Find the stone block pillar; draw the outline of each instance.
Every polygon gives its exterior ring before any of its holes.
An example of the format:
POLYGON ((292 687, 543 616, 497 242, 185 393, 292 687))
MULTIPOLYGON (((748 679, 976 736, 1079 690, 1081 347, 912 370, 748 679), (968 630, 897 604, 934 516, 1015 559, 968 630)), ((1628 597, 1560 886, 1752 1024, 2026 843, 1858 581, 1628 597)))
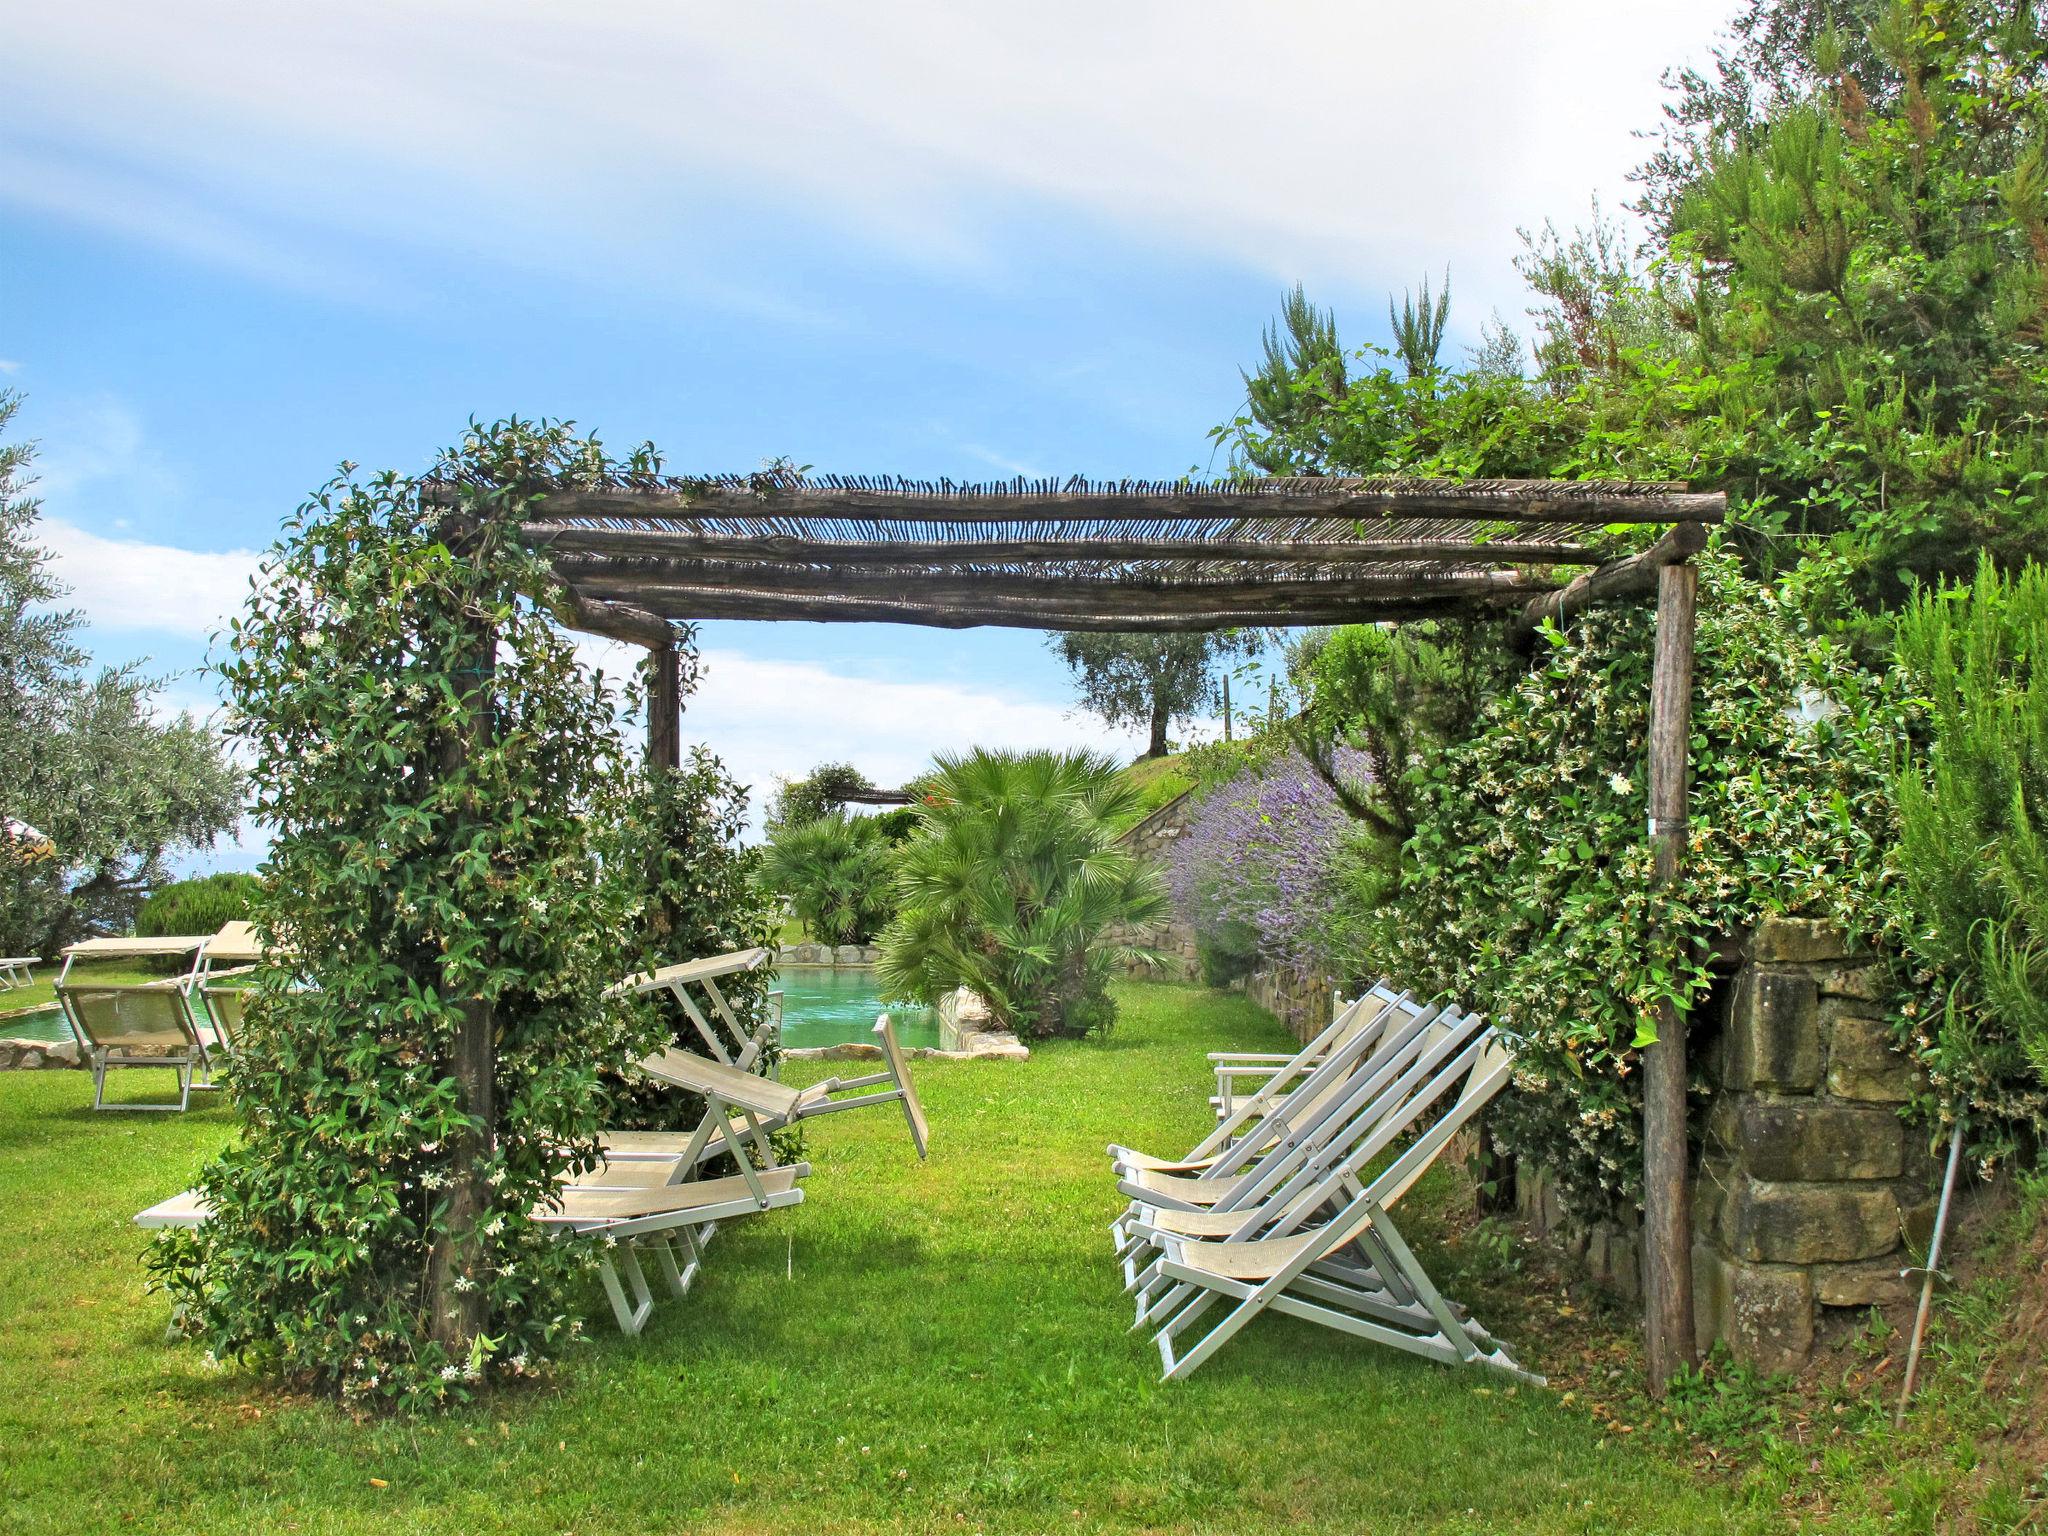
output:
POLYGON ((1883 967, 1826 924, 1773 918, 1754 933, 1727 988, 1726 1020, 1706 1051, 1712 1090, 1696 1197, 1695 1306, 1701 1344, 1723 1339, 1737 1358, 1770 1371, 1796 1369, 1810 1354, 1824 1309, 1904 1301, 1908 1287, 1899 1273, 1931 1226, 1933 1170, 1920 1136, 1899 1117, 1899 1107, 1916 1091, 1916 1067, 1895 1046, 1883 1004, 1883 967))

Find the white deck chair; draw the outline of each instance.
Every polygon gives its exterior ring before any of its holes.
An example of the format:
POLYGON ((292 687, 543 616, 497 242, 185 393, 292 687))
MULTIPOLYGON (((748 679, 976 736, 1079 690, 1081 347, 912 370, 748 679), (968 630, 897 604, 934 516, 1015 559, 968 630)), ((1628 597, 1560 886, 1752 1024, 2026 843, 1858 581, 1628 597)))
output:
POLYGON ((0 957, 0 990, 9 990, 32 985, 34 980, 33 967, 42 962, 38 956, 18 956, 14 957, 0 957))
MULTIPOLYGON (((791 1089, 749 1071, 763 1046, 764 1029, 728 1064, 674 1048, 655 1053, 636 1064, 642 1073, 665 1084, 708 1096, 722 1090, 752 1094, 743 1080, 769 1085, 752 1113, 756 1134, 776 1131, 807 1118, 894 1102, 901 1104, 919 1158, 928 1155, 929 1127, 889 1015, 880 1015, 873 1031, 882 1055, 884 1071, 852 1078, 831 1077, 801 1089, 791 1089), (874 1089, 843 1100, 831 1095, 861 1089, 874 1089)), ((727 1149, 724 1135, 700 1142, 698 1149, 702 1157, 716 1157, 727 1149)))
POLYGON ((95 1093, 93 1109, 115 1111, 184 1111, 194 1088, 212 1086, 195 1076, 210 1077, 211 1061, 207 1047, 218 1039, 194 1019, 182 980, 168 979, 145 983, 58 983, 55 989, 61 1009, 93 1068, 95 1093), (150 1068, 175 1072, 181 1097, 176 1104, 108 1103, 104 1100, 107 1073, 112 1068, 150 1068))
POLYGON ((1435 1076, 1463 1050, 1469 1060, 1472 1043, 1485 1028, 1484 1021, 1455 1007, 1402 1028, 1365 1066, 1351 1073, 1310 1119, 1258 1161, 1185 1175, 1143 1169, 1124 1174, 1118 1186, 1132 1200, 1115 1228, 1128 1291, 1140 1292, 1139 1320, 1144 1318, 1152 1231, 1164 1225, 1191 1235, 1237 1234, 1245 1218, 1239 1213, 1298 1196, 1364 1141, 1381 1150, 1406 1128, 1419 1110, 1418 1095, 1438 1096, 1443 1088, 1435 1076), (1191 1212, 1187 1226, 1175 1226, 1167 1216, 1191 1212))
POLYGON ((1386 1010, 1408 996, 1382 977, 1356 998, 1348 1000, 1336 994, 1330 1024, 1295 1053, 1228 1051, 1209 1052, 1208 1059, 1216 1076, 1216 1092, 1210 1099, 1219 1119, 1227 1118, 1238 1100, 1265 1087, 1286 1087, 1287 1074, 1298 1075, 1315 1065, 1331 1049, 1361 1028, 1384 1028, 1386 1010))
POLYGON ((1388 1215, 1388 1208, 1423 1174, 1454 1136, 1508 1083, 1512 1056, 1504 1039, 1490 1029, 1460 1052, 1414 1101, 1423 1110, 1454 1086, 1458 1096, 1412 1144, 1353 1194, 1344 1189, 1383 1148, 1377 1135, 1355 1148, 1313 1188, 1281 1199, 1273 1221, 1264 1224, 1265 1211, 1246 1212, 1242 1234, 1216 1238, 1155 1229, 1162 1255, 1157 1270, 1164 1287, 1149 1308, 1166 1380, 1190 1375, 1259 1313, 1270 1309, 1449 1364, 1483 1364, 1538 1383, 1483 1328, 1459 1315, 1440 1294, 1388 1215), (1219 1301, 1236 1304, 1186 1348, 1181 1337, 1219 1301), (1314 1225, 1303 1225, 1304 1213, 1328 1207, 1336 1214, 1314 1225))
MULTIPOLYGON (((711 1012, 724 1022, 736 1042, 753 1042, 758 1053, 758 1031, 752 1033, 740 1025, 718 984, 719 979, 774 966, 774 951, 758 947, 698 958, 627 977, 607 987, 602 995, 607 999, 666 990, 674 997, 716 1061, 729 1065, 735 1064, 734 1054, 692 993, 693 988, 702 992, 711 1012)), ((783 994, 772 989, 767 995, 769 1023, 779 1037, 783 994)))
MULTIPOLYGON (((797 1185, 804 1165, 789 1165, 766 1172, 764 1199, 749 1182, 738 1177, 690 1182, 643 1190, 564 1186, 554 1204, 533 1212, 533 1220, 568 1237, 600 1239, 595 1249, 602 1283, 620 1330, 630 1336, 641 1332, 652 1311, 653 1297, 638 1256, 643 1250, 655 1257, 672 1296, 685 1295, 701 1265, 699 1230, 736 1217, 801 1204, 805 1196, 797 1185), (684 1248, 680 1261, 673 1245, 684 1248)), ((211 1217, 210 1207, 198 1190, 187 1190, 137 1214, 133 1222, 147 1229, 198 1226, 211 1217)))
POLYGON ((1182 1158, 1158 1158, 1114 1143, 1109 1148, 1114 1173, 1121 1181, 1152 1174, 1231 1178, 1275 1148, 1294 1144, 1346 1090, 1355 1073, 1369 1070, 1389 1052, 1413 1041, 1439 1013, 1438 1005, 1417 1005, 1404 993, 1397 1006, 1384 1011, 1385 1028, 1358 1029, 1315 1063, 1298 1080, 1288 1073, 1292 1089, 1268 1088, 1240 1102, 1232 1114, 1182 1158))

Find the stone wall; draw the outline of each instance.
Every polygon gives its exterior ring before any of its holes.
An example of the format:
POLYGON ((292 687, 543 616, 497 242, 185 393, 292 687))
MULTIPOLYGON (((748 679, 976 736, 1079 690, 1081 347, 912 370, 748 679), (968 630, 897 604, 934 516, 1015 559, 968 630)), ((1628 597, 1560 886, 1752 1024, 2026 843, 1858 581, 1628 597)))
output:
MULTIPOLYGON (((1133 964, 1126 968, 1128 973, 1150 979, 1183 981, 1199 977, 1200 969, 1193 928, 1176 912, 1160 922, 1142 925, 1118 925, 1106 931, 1105 941, 1155 951, 1162 959, 1158 965, 1133 964)), ((1129 850, 1164 870, 1174 843, 1187 831, 1192 810, 1192 791, 1187 791, 1157 808, 1123 834, 1119 841, 1129 850)))
MULTIPOLYGON (((1699 1344, 1725 1341, 1734 1357, 1766 1371, 1796 1370, 1808 1358, 1833 1309, 1859 1309, 1908 1300, 1909 1286, 1899 1273, 1926 1244, 1933 1220, 1935 1168, 1923 1134, 1900 1118, 1900 1107, 1917 1091, 1917 1067, 1895 1047, 1884 1007, 1884 968, 1874 955, 1851 947, 1838 930, 1812 921, 1773 919, 1726 952, 1726 967, 1690 1026, 1693 1056, 1707 1091, 1696 1113, 1694 1289, 1699 1344)), ((1541 1169, 1517 1169, 1517 1208, 1535 1231, 1561 1243, 1596 1280, 1631 1302, 1642 1296, 1640 1241, 1634 1223, 1577 1222, 1566 1216, 1541 1169)))
POLYGON ((835 946, 814 942, 779 946, 777 953, 777 966, 822 966, 845 967, 874 966, 879 958, 879 949, 873 946, 847 944, 835 946))
POLYGON ((1695 1294, 1701 1344, 1724 1338, 1738 1357, 1770 1370, 1794 1368, 1809 1355, 1826 1310, 1904 1301, 1908 1288, 1899 1272, 1929 1238, 1934 1212, 1934 1166, 1923 1135, 1898 1113, 1918 1087, 1917 1068, 1896 1048, 1883 1005, 1883 966, 1826 924, 1775 919, 1760 927, 1705 1018, 1704 1061, 1712 1091, 1704 1121, 1704 1146, 1695 1189, 1695 1294))
POLYGON ((1334 997, 1333 980, 1325 973, 1314 970, 1305 971, 1284 967, 1258 969, 1237 985, 1246 995, 1275 1016, 1300 1041, 1306 1042, 1329 1025, 1333 1017, 1334 997))

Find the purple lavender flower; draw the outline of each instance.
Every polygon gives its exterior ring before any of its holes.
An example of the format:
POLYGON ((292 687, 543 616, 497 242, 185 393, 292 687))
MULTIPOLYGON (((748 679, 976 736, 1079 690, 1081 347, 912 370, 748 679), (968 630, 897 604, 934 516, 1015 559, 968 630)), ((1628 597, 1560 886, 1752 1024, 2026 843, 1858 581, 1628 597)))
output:
MULTIPOLYGON (((1188 830, 1175 844, 1168 865, 1168 882, 1176 907, 1201 932, 1213 933, 1231 923, 1243 923, 1255 933, 1261 955, 1280 964, 1301 966, 1315 958, 1316 937, 1334 899, 1333 857, 1350 821, 1331 789, 1297 753, 1291 753, 1223 784, 1199 802, 1188 830)), ((1364 754, 1340 749, 1333 765, 1345 781, 1362 783, 1367 778, 1364 754)))

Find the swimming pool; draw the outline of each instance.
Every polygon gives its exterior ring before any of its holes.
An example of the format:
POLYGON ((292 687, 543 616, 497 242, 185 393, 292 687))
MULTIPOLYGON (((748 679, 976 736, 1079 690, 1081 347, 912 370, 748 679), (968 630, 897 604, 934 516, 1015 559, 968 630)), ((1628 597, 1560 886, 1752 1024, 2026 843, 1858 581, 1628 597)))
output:
POLYGON ((889 1012, 899 1043, 905 1047, 936 1047, 940 1044, 936 1011, 923 1005, 884 1005, 873 969, 862 967, 806 967, 781 967, 770 985, 784 993, 782 1044, 789 1049, 815 1048, 853 1041, 872 1043, 872 1030, 879 1013, 889 1012))
MULTIPOLYGON (((787 1048, 814 1048, 854 1041, 872 1043, 872 1030, 878 1014, 889 1011, 900 1043, 906 1047, 937 1047, 940 1042, 935 1010, 921 1005, 883 1005, 873 969, 863 967, 792 967, 779 970, 773 984, 784 992, 783 1045, 787 1048)), ((59 1008, 52 1006, 0 1021, 0 1037, 69 1042, 73 1035, 59 1008)), ((205 1023, 204 997, 193 998, 195 1010, 205 1023)))

